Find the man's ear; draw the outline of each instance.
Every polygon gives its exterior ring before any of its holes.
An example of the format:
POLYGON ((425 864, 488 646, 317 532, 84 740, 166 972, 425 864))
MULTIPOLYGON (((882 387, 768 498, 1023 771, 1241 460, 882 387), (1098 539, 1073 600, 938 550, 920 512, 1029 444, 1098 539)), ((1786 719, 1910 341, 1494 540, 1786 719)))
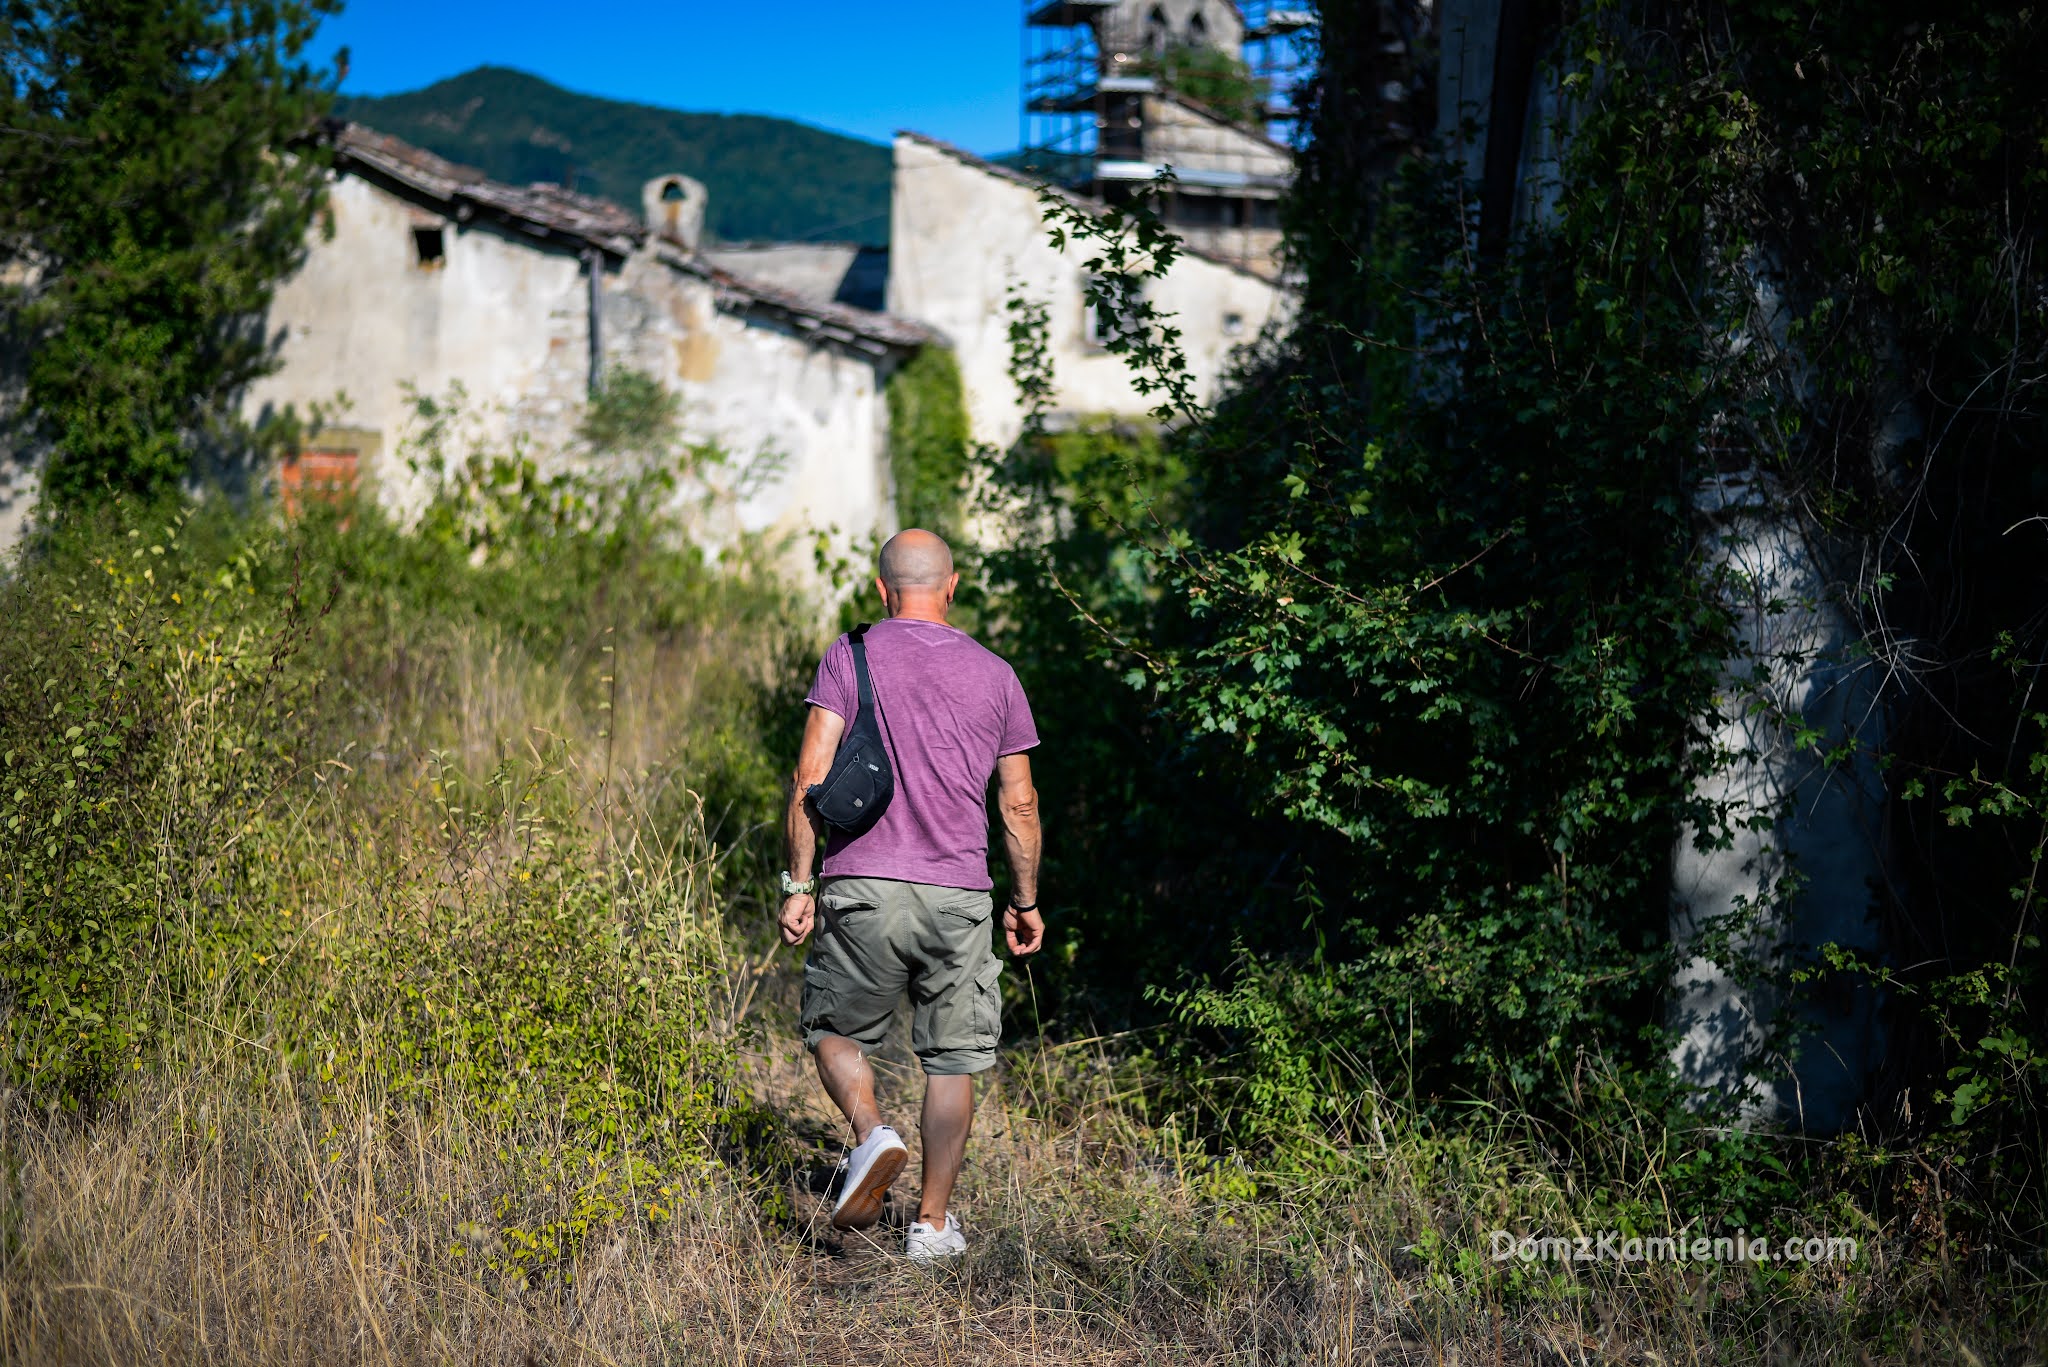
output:
POLYGON ((946 597, 949 603, 953 600, 956 594, 960 576, 957 571, 951 574, 947 582, 946 597))
POLYGON ((878 575, 873 582, 877 592, 886 609, 888 602, 888 592, 884 580, 878 575))

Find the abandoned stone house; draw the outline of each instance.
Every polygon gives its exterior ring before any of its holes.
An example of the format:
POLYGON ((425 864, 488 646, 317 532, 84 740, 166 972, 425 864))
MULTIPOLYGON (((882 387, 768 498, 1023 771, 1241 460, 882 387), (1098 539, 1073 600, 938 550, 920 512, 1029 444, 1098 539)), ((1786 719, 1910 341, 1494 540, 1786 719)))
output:
MULTIPOLYGON (((1147 414, 1158 400, 1140 393, 1126 359, 1104 349, 1109 326, 1086 301, 1085 244, 1055 248, 1042 223, 1037 180, 918 134, 902 133, 895 140, 889 304, 894 312, 926 322, 949 340, 959 361, 972 430, 978 440, 1004 445, 1018 434, 1023 414, 1010 372, 1009 298, 1013 291, 1046 305, 1055 423, 1147 414)), ((1165 277, 1147 284, 1147 301, 1172 317, 1198 393, 1207 399, 1224 377, 1234 351, 1283 314, 1290 296, 1275 275, 1192 243, 1165 277)))
POLYGON ((681 397, 684 434, 745 459, 772 452, 782 476, 732 510, 744 529, 809 526, 866 531, 889 524, 885 383, 893 370, 935 335, 920 324, 742 279, 697 251, 704 201, 701 187, 681 176, 659 177, 646 186, 642 215, 552 186, 512 187, 357 125, 334 131, 335 173, 324 227, 304 266, 275 295, 270 322, 282 337, 281 368, 252 388, 246 402, 252 415, 283 408, 332 414, 301 455, 285 464, 285 484, 375 482, 380 496, 402 505, 411 491, 396 450, 413 412, 409 391, 441 397, 460 384, 483 431, 503 439, 516 432, 540 455, 567 450, 592 386, 615 367, 651 374, 681 397))

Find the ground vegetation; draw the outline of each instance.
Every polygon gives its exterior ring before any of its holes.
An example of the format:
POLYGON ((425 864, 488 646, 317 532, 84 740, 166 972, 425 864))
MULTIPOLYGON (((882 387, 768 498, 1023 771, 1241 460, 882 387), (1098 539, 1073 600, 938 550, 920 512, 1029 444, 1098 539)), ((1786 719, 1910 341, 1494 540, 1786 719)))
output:
MULTIPOLYGON (((401 517, 370 491, 287 515, 260 493, 62 503, 0 578, 0 1358, 40 1362, 880 1362, 1735 1361, 2027 1362, 2043 1351, 2038 872, 2048 806, 2038 701, 2040 470, 2038 217, 2042 28, 2033 13, 1929 18, 1880 2, 1815 15, 1744 2, 1713 8, 1595 5, 1565 16, 1553 77, 1574 121, 1554 220, 1487 243, 1468 186, 1363 134, 1349 111, 1382 86, 1375 6, 1331 3, 1289 239, 1307 303, 1294 328, 1249 348, 1220 402, 1200 404, 1146 281, 1178 248, 1144 204, 1097 217, 1046 199, 1157 410, 1150 421, 1052 421, 1043 300, 1011 299, 1025 437, 958 477, 957 381, 935 366, 899 375, 891 422, 918 445, 897 490, 922 517, 961 506, 1020 534, 969 559, 963 618, 1016 661, 1039 714, 1051 946, 1006 976, 1008 1034, 960 1192, 973 1252, 934 1274, 885 1256, 914 1207, 904 1192, 874 1239, 835 1237, 820 1217, 843 1128, 822 1109, 791 1023, 801 966, 772 936, 774 833, 810 666, 830 629, 776 572, 780 548, 702 531, 754 462, 682 442, 676 407, 640 376, 608 375, 563 452, 498 442, 455 395, 425 397, 391 476, 418 494, 401 517), (1725 452, 1777 478, 1820 534, 1874 550, 1853 598, 1902 719, 1886 752, 1907 948, 1878 960, 1810 948, 1787 989, 1881 982, 1902 1045, 1867 1126, 1835 1137, 1740 1125, 1668 1074, 1666 880, 1677 832, 1727 826, 1694 781, 1733 757, 1700 742, 1735 629, 1690 497, 1725 452), (1758 261, 1796 303, 1781 334, 1758 329, 1758 261), (1903 385, 1923 423, 1902 445, 1880 442, 1903 385)), ((884 1092, 902 1115, 913 1065, 884 1054, 884 1092)))

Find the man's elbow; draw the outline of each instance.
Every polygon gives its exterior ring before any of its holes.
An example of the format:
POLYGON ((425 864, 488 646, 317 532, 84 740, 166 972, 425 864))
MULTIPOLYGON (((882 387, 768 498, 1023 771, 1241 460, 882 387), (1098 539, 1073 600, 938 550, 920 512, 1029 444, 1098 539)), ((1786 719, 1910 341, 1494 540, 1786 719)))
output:
POLYGON ((1019 792, 1004 792, 1000 798, 1000 809, 1007 823, 1014 824, 1035 824, 1038 818, 1038 800, 1035 789, 1026 789, 1019 792))

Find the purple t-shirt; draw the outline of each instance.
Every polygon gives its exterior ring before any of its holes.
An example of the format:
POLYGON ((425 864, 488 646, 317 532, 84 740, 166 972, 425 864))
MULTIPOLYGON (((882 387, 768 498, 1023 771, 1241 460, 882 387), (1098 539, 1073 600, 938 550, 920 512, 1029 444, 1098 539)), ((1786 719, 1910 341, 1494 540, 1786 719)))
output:
MULTIPOLYGON (((940 623, 898 618, 874 623, 865 638, 871 683, 879 705, 882 735, 893 762, 896 790, 876 825, 845 843, 837 833, 819 872, 825 877, 864 876, 975 890, 989 889, 987 791, 999 757, 1035 748, 1039 740, 1026 697, 1010 665, 960 630, 940 623)), ((849 639, 842 635, 825 653, 806 703, 830 710, 852 724, 857 710, 857 681, 849 639)))

